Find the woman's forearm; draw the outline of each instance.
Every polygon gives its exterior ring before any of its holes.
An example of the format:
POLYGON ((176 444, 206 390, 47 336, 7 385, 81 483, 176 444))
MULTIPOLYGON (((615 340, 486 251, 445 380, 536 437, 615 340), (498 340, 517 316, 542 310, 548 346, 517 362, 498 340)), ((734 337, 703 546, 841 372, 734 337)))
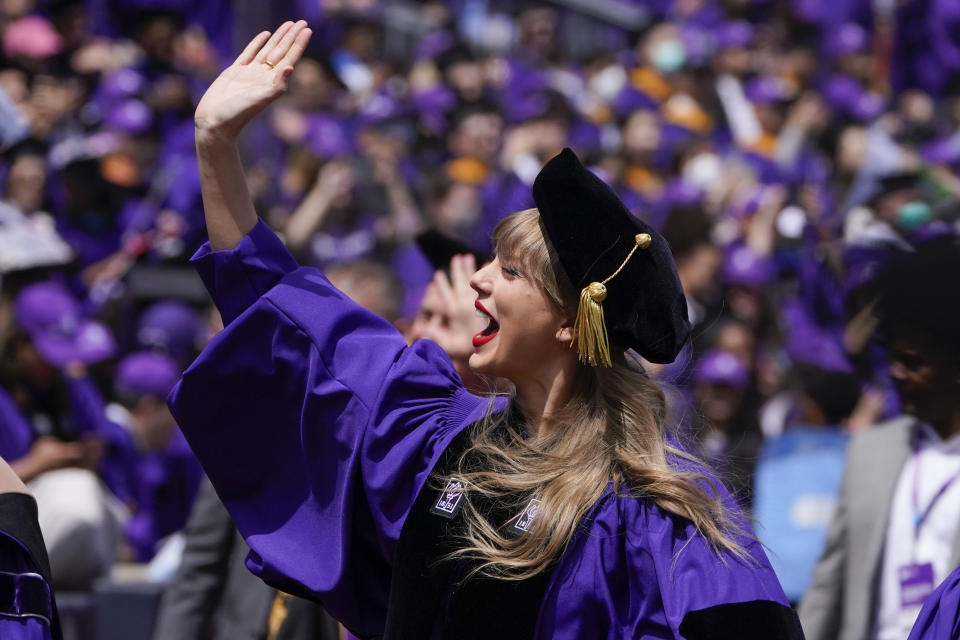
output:
POLYGON ((196 145, 203 202, 207 229, 211 247, 215 250, 233 249, 242 239, 256 225, 257 217, 247 186, 236 142, 230 138, 198 128, 196 132, 196 145))

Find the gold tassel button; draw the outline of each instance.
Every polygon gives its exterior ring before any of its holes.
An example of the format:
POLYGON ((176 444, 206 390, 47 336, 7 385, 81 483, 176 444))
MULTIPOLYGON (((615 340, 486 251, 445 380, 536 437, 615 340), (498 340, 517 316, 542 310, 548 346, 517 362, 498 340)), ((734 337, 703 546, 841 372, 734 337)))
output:
POLYGON ((579 359, 581 363, 592 366, 612 366, 610 355, 609 339, 606 331, 603 308, 601 304, 607 297, 607 289, 605 284, 619 274, 638 248, 647 249, 652 243, 652 235, 645 233, 635 234, 635 245, 616 271, 601 282, 592 282, 581 291, 579 306, 574 328, 579 359))
POLYGON ((590 297, 594 302, 601 303, 606 299, 607 294, 607 290, 604 284, 599 282, 592 282, 586 289, 586 290, 590 297))

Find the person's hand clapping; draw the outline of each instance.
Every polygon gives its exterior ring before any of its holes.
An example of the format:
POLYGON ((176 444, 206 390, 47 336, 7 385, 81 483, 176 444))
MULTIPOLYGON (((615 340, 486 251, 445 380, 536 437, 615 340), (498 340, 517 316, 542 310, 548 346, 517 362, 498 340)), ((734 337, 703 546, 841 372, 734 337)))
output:
POLYGON ((273 34, 263 31, 255 37, 232 64, 222 72, 206 91, 195 111, 195 124, 199 133, 235 140, 246 124, 285 91, 288 78, 302 54, 312 34, 305 21, 285 22, 273 34))

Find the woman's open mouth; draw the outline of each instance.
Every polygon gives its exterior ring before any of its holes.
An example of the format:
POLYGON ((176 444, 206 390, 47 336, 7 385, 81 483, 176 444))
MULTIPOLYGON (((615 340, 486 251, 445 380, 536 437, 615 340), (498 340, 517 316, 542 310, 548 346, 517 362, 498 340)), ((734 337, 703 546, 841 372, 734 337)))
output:
POLYGON ((499 330, 499 325, 493 317, 482 305, 479 301, 475 301, 476 314, 480 317, 485 317, 489 319, 489 325, 482 331, 473 336, 472 343, 474 348, 478 348, 491 341, 497 334, 499 330))

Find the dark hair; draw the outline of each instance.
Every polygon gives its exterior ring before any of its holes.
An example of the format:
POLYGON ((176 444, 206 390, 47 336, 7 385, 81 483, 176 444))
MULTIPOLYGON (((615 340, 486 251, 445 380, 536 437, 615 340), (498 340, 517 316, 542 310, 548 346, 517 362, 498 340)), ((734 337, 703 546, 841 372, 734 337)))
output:
POLYGON ((920 343, 918 347, 935 350, 951 360, 960 362, 960 283, 960 246, 958 239, 950 237, 933 240, 918 247, 916 251, 891 264, 879 278, 880 297, 877 311, 880 321, 881 336, 887 341, 897 338, 906 338, 920 343))
POLYGON ((798 370, 800 382, 804 392, 822 411, 827 423, 831 425, 838 425, 851 416, 859 399, 861 391, 861 384, 859 379, 855 374, 821 370, 815 367, 801 366, 798 370))

